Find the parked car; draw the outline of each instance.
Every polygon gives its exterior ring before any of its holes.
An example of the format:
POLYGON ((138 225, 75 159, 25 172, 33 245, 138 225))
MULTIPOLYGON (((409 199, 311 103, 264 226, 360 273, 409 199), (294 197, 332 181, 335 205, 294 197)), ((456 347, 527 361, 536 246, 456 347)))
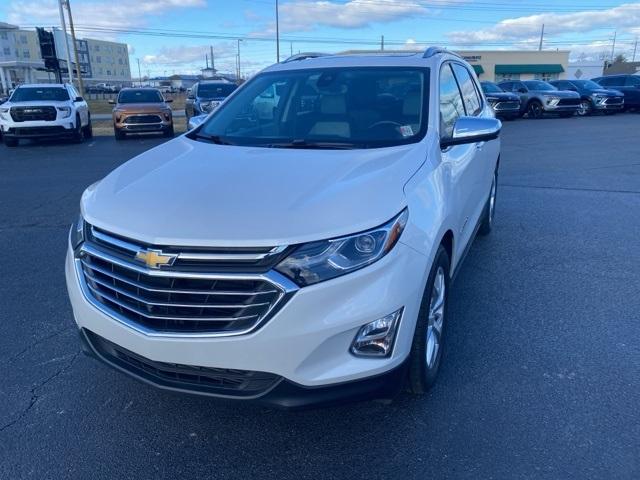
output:
POLYGON ((624 97, 624 103, 625 109, 640 109, 640 75, 634 74, 621 74, 619 75, 613 75, 595 78, 592 80, 605 88, 614 89, 623 93, 624 97))
POLYGON ((116 100, 110 100, 109 103, 115 105, 112 112, 115 139, 119 140, 124 139, 127 134, 157 132, 169 137, 174 136, 174 128, 172 111, 169 105, 173 99, 165 99, 157 88, 126 88, 121 90, 116 100))
POLYGON ((187 121, 193 116, 209 113, 220 105, 238 86, 231 82, 219 80, 212 80, 210 81, 201 81, 195 84, 188 93, 185 105, 185 114, 187 121))
POLYGON ((516 93, 520 96, 521 104, 520 115, 526 114, 530 118, 540 118, 547 114, 556 114, 562 117, 568 117, 573 116, 580 106, 580 95, 575 92, 567 91, 561 91, 547 82, 539 80, 514 80, 497 83, 505 91, 516 93))
POLYGON ((434 384, 441 362, 447 322, 450 285, 477 232, 487 234, 493 229, 497 190, 501 124, 484 100, 471 67, 460 56, 432 47, 423 54, 388 56, 368 55, 296 56, 258 73, 191 132, 139 155, 84 191, 80 217, 71 229, 66 264, 67 287, 85 351, 111 366, 138 379, 168 390, 256 401, 292 408, 352 399, 388 398, 398 392, 406 380, 411 391, 422 394, 434 384), (251 107, 264 91, 274 88, 280 93, 273 118, 260 120, 251 107))
POLYGON ((510 120, 520 117, 520 112, 521 104, 519 96, 513 93, 505 91, 495 83, 487 81, 480 82, 482 90, 485 95, 487 101, 491 106, 496 117, 510 120))
POLYGON ((577 111, 578 116, 584 116, 589 115, 594 112, 603 112, 608 114, 612 114, 624 108, 624 96, 620 91, 606 89, 594 82, 589 80, 558 80, 549 82, 559 90, 574 91, 580 95, 581 101, 580 107, 577 111))
POLYGON ((69 138, 81 144, 85 137, 92 137, 91 115, 87 104, 71 84, 24 84, 15 89, 8 100, 0 106, 0 127, 5 145, 12 147, 17 146, 21 138, 39 139, 46 138, 69 138))

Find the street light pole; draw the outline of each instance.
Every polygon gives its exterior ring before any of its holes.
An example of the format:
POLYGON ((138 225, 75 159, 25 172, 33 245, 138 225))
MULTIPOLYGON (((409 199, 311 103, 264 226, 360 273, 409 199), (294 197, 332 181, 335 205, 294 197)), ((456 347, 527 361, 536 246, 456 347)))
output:
POLYGON ((241 62, 240 47, 240 43, 243 39, 237 39, 237 59, 238 63, 237 70, 237 81, 240 82, 241 76, 241 62))
POLYGON ((139 75, 139 87, 143 86, 142 85, 141 69, 140 66, 140 60, 141 59, 137 58, 137 63, 139 75))
POLYGON ((275 0, 276 18, 276 41, 277 59, 278 64, 280 61, 280 48, 279 27, 279 5, 278 0, 275 0))
POLYGON ((73 84, 72 68, 71 61, 69 44, 67 35, 66 24, 64 16, 63 5, 63 0, 58 0, 59 11, 61 26, 63 32, 66 48, 66 55, 67 59, 68 73, 69 83, 73 84))

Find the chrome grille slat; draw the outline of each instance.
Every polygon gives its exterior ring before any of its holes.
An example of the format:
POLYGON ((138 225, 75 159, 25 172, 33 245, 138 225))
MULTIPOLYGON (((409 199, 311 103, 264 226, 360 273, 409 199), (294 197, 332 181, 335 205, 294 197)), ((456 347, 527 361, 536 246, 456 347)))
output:
POLYGON ((153 288, 145 286, 138 281, 134 281, 131 279, 120 275, 112 271, 107 272, 103 268, 88 264, 86 261, 82 260, 83 265, 87 268, 112 277, 116 280, 127 283, 137 288, 156 293, 179 294, 199 295, 232 296, 253 296, 269 294, 277 294, 279 290, 249 291, 245 292, 202 290, 189 290, 169 289, 153 288))
POLYGON ((188 321, 201 322, 205 321, 216 322, 230 322, 250 319, 259 316, 257 315, 250 315, 239 317, 178 317, 159 315, 153 315, 143 311, 125 303, 113 296, 98 290, 88 284, 88 288, 96 295, 106 298, 109 301, 118 305, 122 308, 151 319, 162 320, 169 320, 188 321))
POLYGON ((121 295, 123 295, 133 299, 133 300, 155 306, 177 307, 186 308, 207 308, 234 309, 257 307, 269 305, 269 302, 242 304, 212 304, 203 303, 197 304, 166 302, 157 302, 151 301, 138 295, 133 294, 122 289, 114 285, 110 285, 90 275, 86 275, 90 278, 90 281, 97 283, 121 295))
POLYGON ((261 247, 252 252, 249 248, 235 249, 227 247, 209 250, 185 247, 184 252, 178 247, 158 247, 140 243, 120 236, 116 237, 88 225, 89 235, 76 254, 75 267, 83 294, 90 303, 107 315, 146 335, 157 336, 224 336, 248 333, 258 328, 274 315, 298 288, 294 283, 274 270, 247 270, 246 258, 271 255, 274 262, 284 253, 284 247, 261 247), (196 268, 192 265, 168 266, 152 263, 148 266, 136 258, 147 255, 151 250, 156 255, 192 253, 199 263, 196 268))

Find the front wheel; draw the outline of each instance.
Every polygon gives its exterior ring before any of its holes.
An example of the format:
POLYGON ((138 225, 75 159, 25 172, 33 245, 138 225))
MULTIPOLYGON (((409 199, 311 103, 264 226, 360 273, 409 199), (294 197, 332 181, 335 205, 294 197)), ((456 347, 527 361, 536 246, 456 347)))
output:
POLYGON ((592 110, 592 106, 590 101, 588 100, 582 100, 578 109, 577 112, 576 112, 578 116, 587 116, 591 114, 592 110))
POLYGON ((429 390, 435 383, 442 358, 444 337, 447 315, 447 306, 449 283, 450 260, 445 248, 440 244, 431 268, 419 311, 409 360, 408 385, 411 392, 421 394, 429 390))
POLYGON ((543 107, 541 103, 537 101, 533 101, 528 105, 527 110, 527 114, 529 118, 537 119, 542 118, 542 117, 544 113, 543 107))
POLYGON ((84 128, 84 134, 85 138, 92 138, 93 136, 92 124, 91 120, 91 116, 89 114, 88 118, 88 122, 86 126, 84 128))
POLYGON ((74 143, 78 143, 79 144, 83 142, 85 137, 85 133, 81 123, 80 117, 76 115, 76 124, 72 139, 74 143))

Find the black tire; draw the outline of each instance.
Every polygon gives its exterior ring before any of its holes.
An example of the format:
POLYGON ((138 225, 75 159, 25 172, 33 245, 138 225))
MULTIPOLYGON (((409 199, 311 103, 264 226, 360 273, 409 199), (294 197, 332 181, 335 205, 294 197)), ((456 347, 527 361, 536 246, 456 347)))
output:
POLYGON ((491 232, 493 226, 495 214, 495 208, 497 199, 498 177, 498 172, 497 169, 494 173, 493 179, 489 196, 486 203, 483 211, 482 218, 478 232, 478 234, 485 236, 491 232))
POLYGON ((582 99, 581 102, 580 107, 576 112, 577 116, 588 116, 592 114, 593 112, 593 108, 590 100, 588 99, 582 99))
POLYGON ((92 126, 91 117, 89 113, 88 119, 88 123, 84 128, 84 134, 85 138, 91 138, 93 137, 93 133, 92 126))
POLYGON ((173 138, 175 134, 174 130, 174 126, 173 123, 163 131, 163 135, 164 137, 173 138))
POLYGON ((82 126, 81 121, 79 115, 77 115, 76 118, 76 124, 75 131, 73 135, 72 139, 74 143, 81 144, 84 140, 84 129, 82 126))
POLYGON ((408 378, 408 385, 409 391, 415 394, 422 394, 428 391, 435 383, 441 362, 444 344, 448 306, 449 277, 450 265, 449 257, 444 247, 440 245, 436 254, 427 282, 419 312, 409 359, 408 378), (430 313, 435 287, 436 278, 441 278, 444 290, 441 317, 441 325, 437 348, 432 356, 431 365, 427 360, 428 349, 428 334, 435 332, 434 327, 430 326, 430 313))
POLYGON ((114 135, 116 140, 122 140, 126 138, 126 134, 116 127, 114 123, 114 135))
POLYGON ((19 138, 9 137, 5 135, 3 137, 3 141, 5 145, 6 146, 11 148, 13 147, 17 147, 19 143, 19 138))
POLYGON ((532 100, 527 106, 527 110, 526 110, 528 118, 539 119, 543 117, 544 113, 544 109, 541 103, 536 100, 532 100))

